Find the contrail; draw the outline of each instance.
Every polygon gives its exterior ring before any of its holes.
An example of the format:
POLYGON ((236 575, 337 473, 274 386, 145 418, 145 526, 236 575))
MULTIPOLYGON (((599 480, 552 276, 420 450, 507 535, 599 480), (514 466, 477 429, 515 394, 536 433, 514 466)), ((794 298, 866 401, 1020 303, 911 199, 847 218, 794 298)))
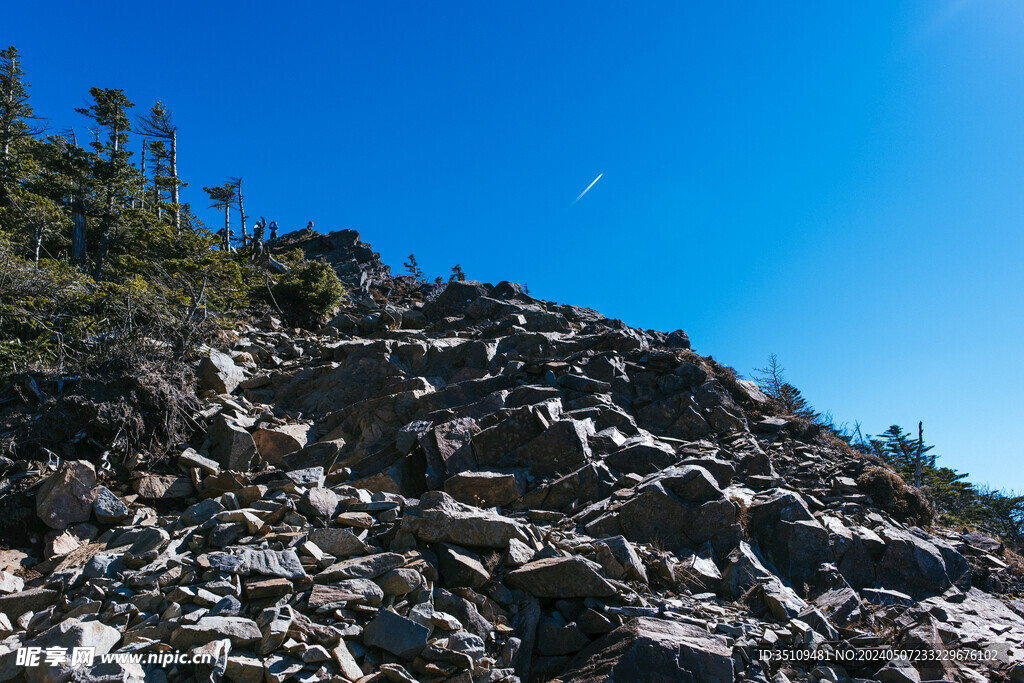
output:
POLYGON ((603 171, 591 182, 583 192, 581 192, 579 196, 574 200, 573 204, 577 203, 601 178, 603 175, 603 171))

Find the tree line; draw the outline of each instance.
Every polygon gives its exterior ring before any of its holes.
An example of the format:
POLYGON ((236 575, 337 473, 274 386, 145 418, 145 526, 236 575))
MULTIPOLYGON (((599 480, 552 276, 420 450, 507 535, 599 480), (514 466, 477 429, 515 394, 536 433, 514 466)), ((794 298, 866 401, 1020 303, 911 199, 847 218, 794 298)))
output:
POLYGON ((940 455, 935 452, 935 445, 925 442, 923 422, 918 422, 916 434, 894 423, 879 435, 864 434, 860 423, 837 425, 831 414, 818 412, 786 378, 784 369, 775 353, 771 354, 765 366, 754 370, 754 378, 758 385, 777 407, 790 415, 819 425, 832 433, 857 452, 878 457, 898 473, 906 483, 924 491, 935 507, 940 520, 948 524, 974 527, 997 535, 1017 550, 1024 548, 1024 495, 996 490, 988 486, 979 486, 968 481, 969 474, 939 464, 940 455))
POLYGON ((141 337, 147 323, 174 323, 179 327, 257 305, 277 308, 277 313, 301 320, 328 314, 341 298, 342 287, 330 267, 304 262, 297 253, 272 260, 260 240, 255 245, 248 232, 241 176, 229 177, 225 183, 204 188, 212 204, 224 212, 224 228, 216 233, 206 227, 180 195, 188 183, 179 176, 180 133, 170 108, 159 100, 141 114, 133 115, 136 106, 122 89, 93 87, 84 105, 75 109, 85 125, 55 131, 35 112, 30 95, 31 88, 17 48, 0 50, 0 371, 64 362, 69 354, 82 356, 99 339, 141 337), (229 221, 232 210, 240 213, 240 240, 236 240, 229 221), (130 147, 140 149, 138 159, 130 147))

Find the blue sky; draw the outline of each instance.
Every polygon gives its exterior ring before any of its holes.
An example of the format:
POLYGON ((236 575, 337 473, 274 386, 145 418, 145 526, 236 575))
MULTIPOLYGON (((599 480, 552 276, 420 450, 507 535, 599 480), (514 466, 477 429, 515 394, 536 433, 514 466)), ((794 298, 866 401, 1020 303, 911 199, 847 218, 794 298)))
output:
POLYGON ((0 43, 20 48, 37 110, 56 129, 84 124, 73 112, 92 86, 123 88, 140 109, 164 99, 179 123, 184 198, 205 207, 201 187, 243 175, 249 210, 288 227, 356 228, 396 271, 411 251, 432 277, 459 263, 471 279, 525 281, 537 297, 589 306, 641 328, 688 330, 695 348, 748 374, 773 351, 813 405, 877 434, 894 422, 911 429, 921 419, 943 462, 994 486, 1024 490, 1022 316, 1024 191, 1024 5, 1008 0, 919 2, 481 3, 174 3, 175 10, 135 3, 24 2, 5 9, 0 43), (601 172, 603 178, 575 205, 572 200, 601 172))

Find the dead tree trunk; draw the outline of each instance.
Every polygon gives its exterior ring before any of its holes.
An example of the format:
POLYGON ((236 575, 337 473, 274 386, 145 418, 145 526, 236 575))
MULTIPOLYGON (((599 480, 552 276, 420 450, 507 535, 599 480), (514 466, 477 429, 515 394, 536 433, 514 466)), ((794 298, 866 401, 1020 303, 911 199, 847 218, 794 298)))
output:
POLYGON ((176 154, 177 150, 176 143, 176 129, 171 132, 170 164, 171 178, 172 205, 174 225, 176 234, 180 234, 181 229, 180 220, 179 192, 179 186, 176 163, 176 154))
POLYGON ((141 163, 141 171, 143 179, 143 184, 140 196, 140 209, 145 210, 146 184, 146 162, 147 138, 142 138, 141 163))
POLYGON ((915 487, 920 488, 922 484, 923 454, 923 422, 919 422, 919 430, 917 448, 915 460, 915 487))

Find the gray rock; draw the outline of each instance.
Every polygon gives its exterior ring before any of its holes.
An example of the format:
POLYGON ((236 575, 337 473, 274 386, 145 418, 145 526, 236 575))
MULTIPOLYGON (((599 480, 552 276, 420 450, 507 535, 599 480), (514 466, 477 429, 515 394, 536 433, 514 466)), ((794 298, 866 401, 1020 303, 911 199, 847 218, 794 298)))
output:
POLYGON ((923 597, 941 593, 954 584, 970 588, 970 568, 966 560, 950 546, 922 532, 918 534, 887 527, 880 534, 886 543, 885 552, 876 566, 877 581, 884 587, 908 593, 915 597, 923 597))
POLYGON ((220 394, 230 394, 244 378, 244 372, 229 355, 211 349, 208 356, 201 358, 197 374, 197 382, 202 389, 215 391, 220 394))
POLYGON ((394 655, 411 660, 426 646, 430 631, 424 626, 388 610, 384 609, 379 611, 376 617, 366 625, 362 633, 362 640, 365 645, 372 647, 378 647, 394 655))
POLYGON ((255 574, 293 579, 307 576, 294 550, 288 549, 282 551, 245 549, 236 554, 220 553, 213 553, 199 557, 201 563, 218 570, 243 576, 255 574))
POLYGON ((100 524, 116 524, 128 516, 129 512, 127 505, 108 489, 101 485, 96 487, 96 496, 93 502, 93 513, 100 524))
POLYGON ((363 555, 366 551, 366 544, 350 530, 346 528, 320 528, 309 531, 309 539, 324 551, 338 558, 342 558, 357 555, 363 555))
POLYGON ((559 678, 576 683, 603 683, 611 681, 699 681, 703 683, 732 683, 734 676, 733 652, 723 637, 708 634, 705 630, 688 624, 651 618, 638 618, 595 641, 573 658, 559 678))
POLYGON ((258 429, 252 435, 256 450, 265 462, 275 465, 283 465, 285 456, 292 454, 304 448, 315 433, 312 426, 303 424, 289 424, 266 429, 258 429))
MULTIPOLYGON (((646 571, 643 564, 632 545, 622 536, 615 536, 593 542, 601 556, 603 550, 607 554, 609 563, 613 563, 621 568, 622 574, 629 579, 642 581, 646 583, 648 579, 646 571)), ((604 567, 605 563, 598 557, 604 567)))
POLYGON ((605 459, 605 463, 620 473, 633 473, 645 475, 667 468, 674 464, 677 459, 675 452, 668 446, 659 442, 647 442, 643 443, 634 443, 608 455, 605 459))
POLYGON ((256 622, 263 636, 256 648, 257 654, 266 655, 277 649, 285 642, 294 617, 291 606, 269 607, 261 612, 256 622))
POLYGON ((506 582, 509 586, 521 589, 537 597, 558 598, 589 597, 607 597, 615 594, 616 590, 583 558, 576 556, 535 560, 506 575, 506 582))
POLYGON ((609 393, 611 390, 611 384, 606 382, 581 375, 567 373, 558 378, 558 385, 567 389, 574 391, 590 393, 609 393))
POLYGON ((418 508, 409 508, 402 520, 402 527, 426 542, 447 542, 482 547, 507 548, 510 539, 514 538, 529 543, 529 536, 521 523, 516 520, 459 503, 445 493, 438 491, 429 491, 421 497, 418 508))
POLYGON ((72 524, 89 521, 91 515, 93 502, 96 496, 96 469, 91 463, 84 461, 64 461, 41 485, 36 495, 36 513, 43 522, 52 529, 61 530, 72 524))
POLYGON ((422 582, 422 578, 418 572, 414 569, 406 568, 397 568, 388 571, 374 580, 378 584, 385 595, 404 595, 409 593, 419 587, 422 582))
POLYGON ((207 498, 188 507, 180 516, 181 522, 186 526, 196 526, 211 519, 224 510, 224 506, 217 500, 212 498, 207 498))
POLYGON ((317 519, 325 520, 329 520, 333 518, 337 511, 339 499, 336 493, 330 489, 317 486, 308 490, 301 500, 301 510, 317 519))
POLYGON ((183 624, 179 626, 171 633, 170 640, 172 647, 185 651, 226 637, 234 647, 243 648, 254 645, 262 639, 262 633, 256 622, 248 618, 227 616, 207 616, 201 618, 194 624, 183 624))
POLYGON ((30 611, 37 612, 55 603, 59 595, 58 591, 45 588, 31 588, 31 589, 5 595, 0 594, 0 612, 16 617, 30 611))
POLYGON ((487 471, 467 472, 459 473, 445 481, 443 490, 459 502, 480 507, 504 506, 516 501, 525 493, 526 485, 525 478, 522 472, 510 473, 487 471))
POLYGON ((211 454, 225 469, 238 472, 244 472, 250 469, 257 454, 256 444, 249 432, 233 420, 219 414, 213 420, 207 434, 211 442, 211 454))
POLYGON ((353 558, 336 563, 323 570, 315 578, 316 583, 332 583, 345 579, 373 579, 393 569, 403 566, 406 561, 404 557, 396 553, 380 553, 363 557, 353 558))
POLYGON ((479 588, 485 585, 490 579, 490 575, 481 562, 479 556, 463 548, 449 544, 441 544, 438 550, 439 566, 446 585, 450 587, 464 587, 479 588))
POLYGON ((6 571, 0 570, 0 594, 4 595, 21 592, 24 588, 24 580, 6 571))
POLYGON ((155 475, 145 475, 133 482, 133 486, 140 497, 146 499, 154 500, 180 498, 190 496, 194 491, 191 480, 186 477, 155 475))
POLYGON ((296 452, 283 457, 283 467, 288 471, 319 467, 328 470, 334 465, 345 446, 345 439, 335 439, 316 442, 307 446, 296 452))
MULTIPOLYGON (((109 653, 122 638, 119 631, 98 621, 85 621, 74 618, 69 618, 52 627, 27 644, 26 647, 51 648, 59 648, 70 652, 75 648, 86 647, 95 648, 94 652, 97 656, 109 653)), ((25 668, 25 679, 31 683, 48 683, 52 681, 70 681, 77 670, 84 669, 81 665, 73 668, 68 661, 55 665, 45 665, 25 668)))

